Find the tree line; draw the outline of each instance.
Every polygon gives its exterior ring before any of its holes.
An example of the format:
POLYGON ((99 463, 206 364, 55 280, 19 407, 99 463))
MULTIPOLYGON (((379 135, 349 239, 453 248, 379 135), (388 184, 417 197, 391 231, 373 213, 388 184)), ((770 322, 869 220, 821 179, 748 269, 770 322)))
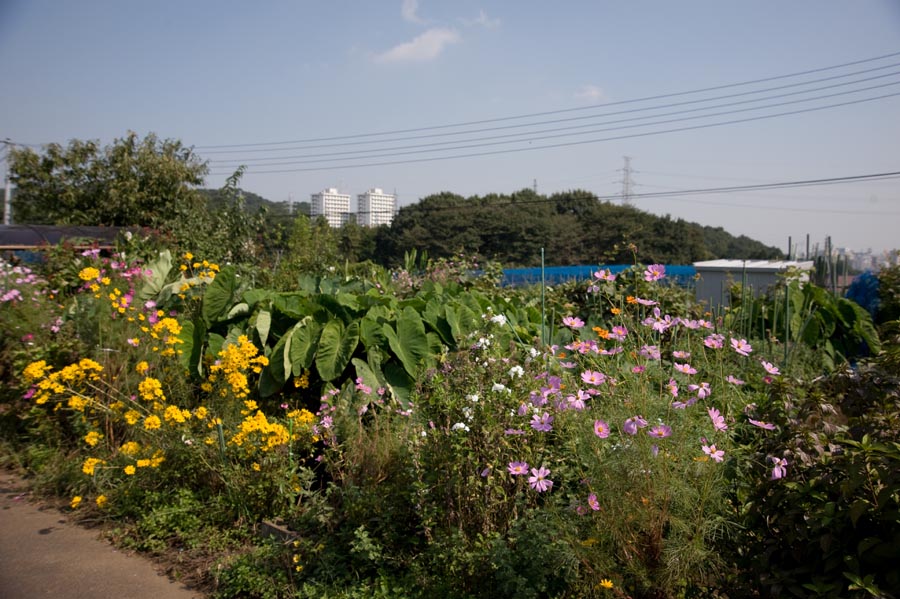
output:
POLYGON ((784 257, 780 250, 744 236, 733 236, 720 227, 709 227, 666 215, 662 217, 596 197, 593 193, 577 189, 542 196, 527 188, 513 193, 465 197, 449 192, 435 193, 399 210, 391 224, 368 229, 351 222, 336 230, 308 217, 308 203, 300 201, 292 212, 287 202, 273 202, 239 187, 242 170, 237 170, 222 189, 201 189, 208 167, 192 149, 172 140, 161 140, 151 133, 142 140, 133 132, 103 148, 95 141, 71 141, 67 147, 52 143, 40 152, 27 148, 13 148, 10 153, 10 175, 17 189, 12 203, 15 223, 126 226, 148 227, 170 242, 217 259, 267 261, 292 252, 312 252, 305 262, 311 267, 369 261, 388 267, 402 265, 406 254, 414 250, 435 259, 463 254, 513 267, 538 266, 542 248, 547 264, 659 263, 684 264, 710 259, 775 259, 784 257))

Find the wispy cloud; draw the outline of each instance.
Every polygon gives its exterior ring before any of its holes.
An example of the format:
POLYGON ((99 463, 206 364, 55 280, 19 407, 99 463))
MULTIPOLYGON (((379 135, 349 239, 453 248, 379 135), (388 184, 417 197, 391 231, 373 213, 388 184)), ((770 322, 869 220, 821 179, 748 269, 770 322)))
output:
POLYGON ((464 24, 468 26, 480 26, 489 29, 493 29, 499 27, 501 23, 500 18, 490 18, 483 9, 480 9, 478 18, 472 19, 463 19, 464 24))
POLYGON ((439 56, 446 47, 461 40, 459 33, 455 29, 439 28, 431 28, 408 42, 402 43, 374 57, 375 62, 384 64, 394 63, 428 62, 439 56))
POLYGON ((605 93, 600 87, 593 85, 585 85, 574 94, 575 99, 580 101, 597 102, 604 101, 607 97, 605 93))
POLYGON ((424 22, 418 15, 418 0, 403 0, 401 10, 401 14, 404 20, 414 23, 418 23, 420 24, 424 22))

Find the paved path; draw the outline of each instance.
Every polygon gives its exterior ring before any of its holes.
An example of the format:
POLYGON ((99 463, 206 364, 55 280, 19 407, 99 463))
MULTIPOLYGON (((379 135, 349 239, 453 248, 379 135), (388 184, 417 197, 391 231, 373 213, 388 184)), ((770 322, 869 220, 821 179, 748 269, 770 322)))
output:
POLYGON ((65 514, 29 500, 24 483, 13 475, 0 470, 0 599, 108 599, 203 599, 203 594, 194 592, 158 573, 150 561, 139 556, 123 553, 97 537, 99 533, 69 523, 65 514))

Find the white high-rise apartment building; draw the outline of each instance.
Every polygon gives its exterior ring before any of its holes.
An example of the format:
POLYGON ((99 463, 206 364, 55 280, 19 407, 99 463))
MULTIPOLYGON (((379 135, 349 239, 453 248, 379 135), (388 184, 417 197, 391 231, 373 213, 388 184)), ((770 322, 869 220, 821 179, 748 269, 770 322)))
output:
POLYGON ((385 193, 381 188, 373 188, 357 196, 358 204, 358 222, 361 226, 365 226, 369 227, 383 225, 390 225, 396 210, 396 200, 394 195, 385 193))
POLYGON ((313 220, 319 216, 324 216, 331 227, 340 227, 348 218, 350 211, 349 205, 350 201, 350 194, 340 194, 336 188, 329 188, 317 193, 311 194, 310 216, 313 220))

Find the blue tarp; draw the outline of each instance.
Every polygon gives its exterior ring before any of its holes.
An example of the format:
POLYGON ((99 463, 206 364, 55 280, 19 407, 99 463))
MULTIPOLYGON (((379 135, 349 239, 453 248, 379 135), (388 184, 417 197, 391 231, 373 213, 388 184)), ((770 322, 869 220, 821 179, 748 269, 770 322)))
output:
MULTIPOLYGON (((546 284, 551 285, 569 281, 587 281, 593 279, 593 273, 602 269, 606 269, 616 274, 632 267, 632 265, 618 265, 580 266, 562 266, 544 267, 544 279, 546 284)), ((504 277, 501 285, 522 285, 537 284, 541 282, 541 267, 504 269, 504 277)), ((666 280, 672 281, 680 285, 687 286, 691 285, 696 272, 695 266, 689 265, 666 265, 666 280)))

